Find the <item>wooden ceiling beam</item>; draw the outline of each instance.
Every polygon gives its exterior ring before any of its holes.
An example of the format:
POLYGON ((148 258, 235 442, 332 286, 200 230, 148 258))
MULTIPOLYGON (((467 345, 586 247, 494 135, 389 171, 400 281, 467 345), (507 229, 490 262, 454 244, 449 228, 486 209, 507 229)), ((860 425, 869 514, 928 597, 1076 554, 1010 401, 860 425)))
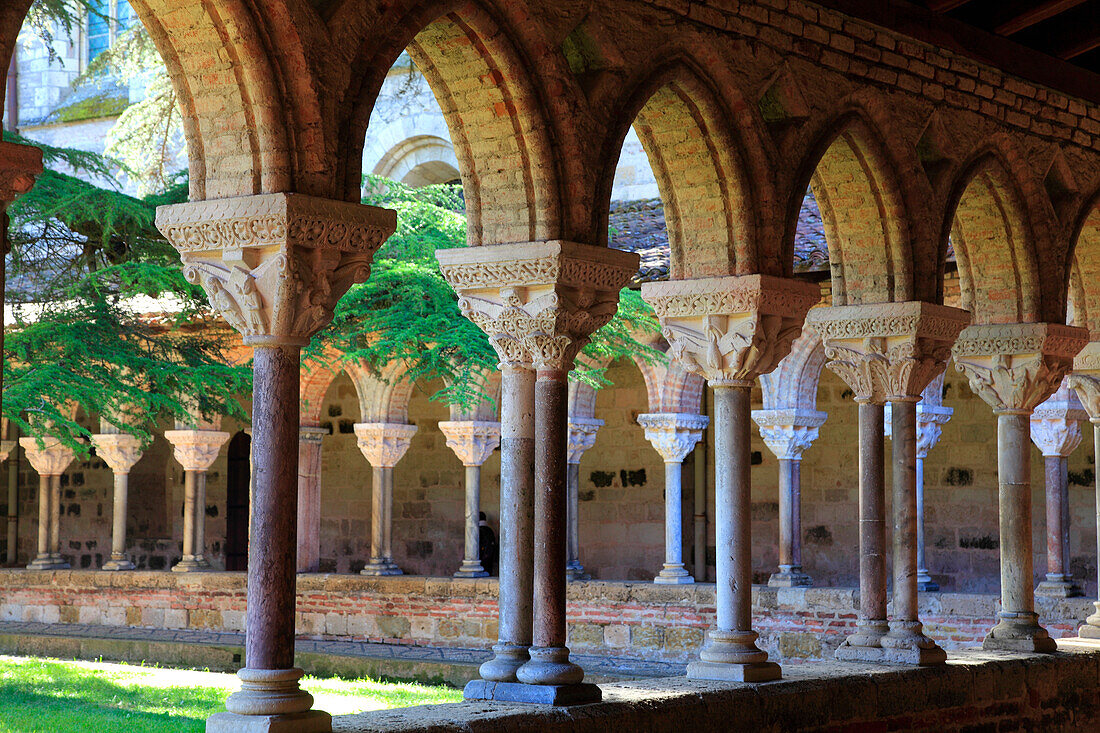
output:
POLYGON ((943 13, 956 9, 970 2, 972 0, 927 0, 926 7, 934 12, 943 13))
POLYGON ((993 30, 999 35, 1009 36, 1060 14, 1086 2, 1086 0, 1047 0, 1037 3, 1026 0, 1017 0, 1016 2, 1006 3, 1005 11, 1000 14, 1005 19, 997 24, 993 30))

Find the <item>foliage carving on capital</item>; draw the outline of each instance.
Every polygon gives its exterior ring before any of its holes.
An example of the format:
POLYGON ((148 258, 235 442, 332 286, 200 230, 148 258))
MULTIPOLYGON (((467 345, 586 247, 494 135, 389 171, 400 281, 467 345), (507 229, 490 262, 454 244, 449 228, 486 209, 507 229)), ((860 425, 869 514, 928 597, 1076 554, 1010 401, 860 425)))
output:
POLYGON ((751 417, 758 426, 762 439, 774 455, 779 459, 800 460, 804 451, 809 448, 819 435, 819 430, 827 418, 827 413, 814 410, 792 409, 752 410, 751 417))
POLYGON ((116 474, 127 474, 140 459, 142 455, 141 443, 135 436, 121 433, 91 435, 91 442, 96 451, 96 455, 102 459, 112 470, 116 474))
POLYGON ((500 444, 501 430, 500 422, 471 421, 439 421, 438 426, 446 439, 446 444, 456 455, 464 466, 481 466, 500 444))
POLYGON ((219 455, 221 448, 232 436, 227 432, 208 430, 174 430, 165 432, 164 436, 173 446, 173 451, 176 461, 181 464, 185 471, 194 472, 203 472, 209 469, 219 455))
POLYGON ((709 418, 705 416, 685 413, 651 413, 638 415, 637 421, 645 430, 645 436, 661 456, 665 463, 682 463, 702 438, 703 432, 709 424, 709 418))
POLYGON ((1058 390, 1033 411, 1030 419, 1032 440, 1045 457, 1067 457, 1079 446, 1083 438, 1079 422, 1088 420, 1089 416, 1070 385, 1070 378, 1066 377, 1062 382, 1058 390))
POLYGON ((661 323, 663 335, 670 345, 668 354, 686 369, 703 377, 714 386, 725 384, 747 386, 760 374, 771 372, 790 351, 792 343, 799 335, 807 312, 821 297, 817 284, 762 275, 741 276, 645 283, 642 288, 642 296, 654 309, 661 323))
POLYGON ((398 423, 356 423, 354 427, 358 447, 373 468, 393 468, 406 453, 417 430, 417 425, 398 423))
POLYGON ((248 346, 305 345, 311 336, 331 321, 336 302, 354 284, 368 278, 373 255, 397 225, 394 211, 296 194, 281 193, 180 204, 158 208, 156 225, 182 256, 184 277, 205 290, 213 307, 239 332, 248 346))
POLYGON ((604 420, 593 418, 586 418, 570 416, 568 422, 567 464, 579 464, 583 453, 593 447, 599 428, 604 425, 604 420))
POLYGON ((47 437, 40 438, 32 437, 24 437, 19 439, 19 444, 23 449, 29 463, 40 476, 58 476, 62 475, 74 459, 75 455, 73 450, 55 439, 47 437), (42 445, 38 444, 41 439, 42 445))

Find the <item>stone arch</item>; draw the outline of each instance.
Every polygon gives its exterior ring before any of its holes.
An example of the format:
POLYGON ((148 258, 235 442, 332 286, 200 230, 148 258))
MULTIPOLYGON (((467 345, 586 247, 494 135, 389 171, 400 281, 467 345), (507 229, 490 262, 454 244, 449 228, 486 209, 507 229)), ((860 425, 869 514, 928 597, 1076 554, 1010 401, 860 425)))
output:
POLYGON ((333 383, 342 371, 333 359, 325 362, 311 360, 304 363, 300 379, 300 411, 299 424, 303 426, 319 426, 322 418, 321 412, 325 397, 333 383))
POLYGON ((403 140, 389 150, 376 162, 371 171, 374 174, 395 180, 414 187, 449 182, 460 178, 457 159, 452 146, 448 139, 432 135, 415 135, 403 140))
MULTIPOLYGON (((1032 218, 1020 184, 1007 159, 996 147, 990 147, 972 156, 955 183, 944 222, 941 248, 953 247, 959 269, 962 306, 972 312, 974 324, 1042 321, 1044 315, 1032 218)), ((1060 290, 1065 278, 1059 278, 1060 290)))
POLYGON ((466 408, 455 404, 449 405, 451 421, 476 421, 495 422, 499 421, 499 408, 501 393, 501 375, 499 371, 494 370, 485 372, 473 378, 478 380, 486 395, 484 399, 480 400, 477 404, 466 408))
POLYGON ((1075 230, 1069 270, 1067 324, 1088 328, 1094 340, 1100 333, 1100 269, 1100 191, 1084 207, 1075 230))
POLYGON ((646 384, 648 400, 648 413, 659 413, 702 414, 702 397, 706 383, 703 378, 684 369, 678 362, 670 360, 668 364, 647 362, 636 355, 633 360, 641 372, 646 384))
POLYGON ((803 328, 801 335, 794 341, 790 352, 773 372, 759 376, 764 410, 799 410, 816 411, 817 397, 819 382, 824 369, 826 358, 820 336, 811 328, 803 328))
POLYGON ((408 406, 415 385, 406 377, 406 370, 403 364, 397 361, 386 364, 377 374, 363 364, 356 362, 349 362, 346 366, 346 370, 355 387, 360 402, 360 420, 364 423, 408 423, 408 406))

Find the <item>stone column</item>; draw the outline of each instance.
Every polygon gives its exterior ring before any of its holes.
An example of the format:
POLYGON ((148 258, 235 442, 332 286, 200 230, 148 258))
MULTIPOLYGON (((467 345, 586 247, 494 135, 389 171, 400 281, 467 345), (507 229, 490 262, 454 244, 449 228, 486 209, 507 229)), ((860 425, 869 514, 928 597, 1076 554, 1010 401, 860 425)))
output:
POLYGON ((967 311, 920 302, 904 302, 816 309, 809 319, 823 340, 829 368, 847 382, 860 406, 860 589, 861 607, 857 630, 836 650, 837 659, 897 662, 922 665, 943 664, 947 655, 924 634, 918 611, 918 521, 916 485, 917 443, 917 403, 930 381, 943 372, 953 343, 971 318, 967 311), (894 618, 887 623, 885 543, 884 403, 891 404, 893 511, 894 618))
POLYGON ((665 464, 665 563, 653 582, 658 584, 688 584, 696 581, 684 566, 683 551, 682 462, 701 439, 710 420, 705 416, 679 413, 655 413, 638 415, 638 422, 645 430, 645 436, 661 456, 665 464))
POLYGON ((323 437, 329 434, 327 429, 316 426, 300 426, 299 431, 298 499, 297 526, 297 572, 302 573, 317 572, 319 568, 320 550, 321 454, 323 437))
POLYGON ((126 524, 128 516, 128 475, 133 466, 140 460, 142 453, 140 442, 135 436, 121 433, 102 433, 91 436, 91 441, 96 453, 112 469, 114 476, 114 491, 112 513, 113 524, 112 533, 112 547, 110 559, 102 566, 102 570, 119 571, 132 570, 136 568, 125 554, 126 544, 126 524))
MULTIPOLYGON (((514 671, 518 685, 508 681, 474 680, 464 690, 469 699, 506 699, 562 705, 599 701, 599 687, 582 684, 584 670, 569 661, 566 637, 567 415, 567 376, 577 352, 586 344, 589 335, 609 321, 617 308, 619 291, 636 271, 638 256, 610 249, 560 241, 552 241, 442 251, 437 254, 444 275, 458 293, 461 310, 487 333, 504 366, 504 405, 515 399, 515 407, 534 405, 534 465, 533 600, 529 660, 514 671), (509 395, 509 389, 527 388, 529 382, 512 385, 507 369, 530 365, 536 369, 533 401, 526 395, 509 395)), ((510 661, 514 660, 505 640, 505 552, 513 551, 509 542, 502 542, 501 643, 495 648, 496 658, 482 667, 482 674, 505 677, 510 661)), ((515 425, 524 426, 528 417, 502 410, 502 431, 507 441, 515 425)), ((527 479, 526 464, 517 466, 525 475, 505 478, 523 485, 527 479)), ((527 542, 520 540, 516 560, 525 562, 527 542)), ((522 579, 527 567, 518 567, 522 579)), ((502 512, 502 538, 506 530, 502 512)))
POLYGON ((489 576, 487 570, 481 566, 479 540, 480 489, 480 468, 500 443, 501 428, 500 423, 484 421, 446 421, 437 424, 446 438, 446 442, 466 468, 464 558, 461 566, 454 577, 476 578, 489 576))
MULTIPOLYGON (((1095 505, 1097 534, 1098 588, 1100 590, 1100 341, 1090 341, 1074 359, 1073 370, 1069 377, 1069 384, 1076 394, 1089 417, 1093 429, 1094 449, 1095 505)), ((1086 618, 1085 622, 1078 630, 1079 636, 1094 639, 1100 639, 1100 599, 1094 603, 1094 612, 1086 618)))
POLYGON ((185 278, 203 287, 213 305, 253 349, 254 379, 253 401, 252 490, 247 592, 245 668, 238 673, 243 687, 227 699, 228 713, 217 713, 207 721, 207 732, 293 730, 299 733, 331 732, 331 716, 311 709, 314 699, 297 685, 303 671, 294 667, 296 518, 297 507, 300 352, 314 334, 330 322, 336 303, 352 284, 367 279, 373 254, 396 227, 395 212, 298 194, 277 193, 160 207, 156 225, 182 256, 185 278))
POLYGON ((973 391, 991 406, 997 416, 1001 587, 1001 609, 998 622, 984 640, 982 648, 1037 652, 1054 652, 1057 644, 1039 624, 1034 608, 1031 505, 1030 416, 1034 408, 1055 392, 1073 362, 1073 357, 1087 341, 1087 331, 1058 324, 1029 323, 1022 324, 975 325, 966 329, 954 346, 953 353, 957 368, 967 376, 973 391))
POLYGON ((39 475, 38 555, 27 567, 32 570, 68 569, 70 565, 60 555, 59 525, 60 513, 60 479, 74 458, 74 451, 51 437, 23 437, 18 440, 31 466, 39 475))
POLYGON ((800 470, 802 454, 818 436, 820 427, 826 420, 828 414, 814 410, 787 409, 753 410, 752 417, 759 427, 762 439, 779 461, 779 570, 771 575, 768 581, 769 587, 803 587, 812 585, 812 579, 802 571, 801 544, 800 470))
POLYGON ((395 423, 360 423, 354 425, 358 446, 372 467, 371 559, 360 573, 369 576, 390 576, 403 574, 392 558, 392 527, 393 469, 405 454, 417 429, 415 425, 395 423))
POLYGON ((1047 574, 1035 591, 1037 595, 1062 598, 1081 596, 1081 587, 1073 580, 1070 566, 1069 531, 1068 457, 1083 441, 1078 421, 1086 420, 1088 416, 1066 379, 1058 390, 1035 409, 1030 418, 1032 442, 1040 449, 1045 461, 1046 524, 1047 542, 1047 574))
POLYGON ((175 459, 185 470, 183 549, 181 560, 171 568, 176 572, 190 572, 207 570, 211 567, 205 556, 206 472, 216 459, 222 447, 231 437, 229 433, 220 431, 179 429, 163 433, 165 437, 173 446, 175 459))
POLYGON ((599 429, 605 424, 603 420, 592 418, 570 417, 568 423, 567 514, 567 537, 566 578, 572 581, 590 579, 579 560, 579 508, 580 462, 584 453, 593 446, 599 429))
POLYGON ((751 579, 750 392, 757 375, 772 371, 789 352, 793 339, 798 336, 807 311, 821 297, 816 284, 761 275, 749 275, 643 284, 642 295, 654 308, 670 346, 669 355, 688 369, 706 378, 714 391, 716 574, 716 626, 709 631, 699 660, 688 665, 688 676, 694 678, 757 682, 778 679, 782 672, 755 643, 758 636, 751 624, 751 579))
MULTIPOLYGON (((7 491, 8 509, 6 527, 7 544, 6 563, 13 566, 16 561, 16 554, 18 534, 18 483, 16 469, 14 463, 8 465, 8 487, 7 491)), ((17 440, 0 440, 0 462, 6 461, 17 446, 17 440)), ((2 419, 4 426, 0 431, 0 435, 7 434, 7 419, 2 419)))

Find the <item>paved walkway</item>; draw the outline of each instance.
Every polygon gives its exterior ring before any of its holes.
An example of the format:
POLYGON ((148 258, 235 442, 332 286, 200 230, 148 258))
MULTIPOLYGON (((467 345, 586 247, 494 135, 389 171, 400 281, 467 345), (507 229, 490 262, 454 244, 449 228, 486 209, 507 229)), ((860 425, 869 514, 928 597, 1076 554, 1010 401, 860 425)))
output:
MULTIPOLYGON (((0 621, 0 634, 52 636, 58 637, 151 642, 169 642, 189 644, 244 647, 245 638, 244 632, 236 632, 182 629, 160 629, 132 627, 0 621)), ((388 659, 429 663, 478 665, 490 657, 489 650, 449 647, 393 644, 353 641, 339 641, 298 638, 295 645, 296 651, 347 657, 358 657, 383 660, 388 659)), ((591 655, 571 655, 572 659, 593 675, 611 678, 646 678, 683 675, 686 668, 683 664, 591 655)))

